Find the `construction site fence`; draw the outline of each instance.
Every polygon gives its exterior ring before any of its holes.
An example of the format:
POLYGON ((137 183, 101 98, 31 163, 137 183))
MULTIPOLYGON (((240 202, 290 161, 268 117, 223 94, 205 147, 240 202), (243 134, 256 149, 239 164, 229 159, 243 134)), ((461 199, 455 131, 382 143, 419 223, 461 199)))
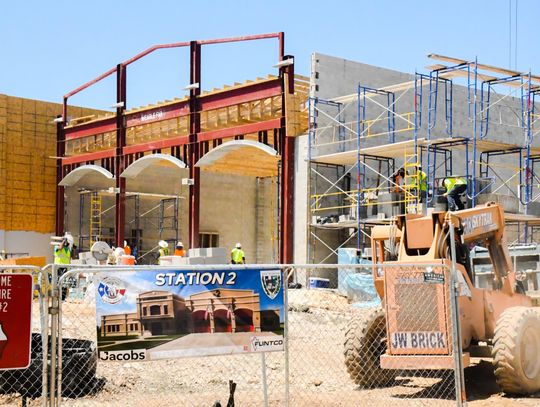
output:
MULTIPOLYGON (((421 369, 430 365, 433 355, 423 355, 414 371, 389 360, 383 370, 380 361, 390 339, 386 337, 386 314, 374 287, 372 265, 228 265, 176 267, 150 266, 115 266, 69 267, 48 266, 43 269, 28 267, 2 267, 2 272, 30 272, 36 277, 36 293, 33 306, 32 362, 29 369, 0 371, 0 405, 14 406, 219 406, 386 406, 395 403, 406 406, 462 405, 464 395, 460 337, 456 310, 457 292, 453 269, 438 265, 379 265, 375 272, 394 288, 388 291, 399 310, 399 331, 434 331, 441 316, 436 296, 441 294, 450 318, 445 340, 453 361, 446 370, 421 369), (240 273, 269 268, 282 270, 284 305, 282 320, 283 350, 260 353, 246 353, 145 361, 103 360, 97 349, 96 294, 99 272, 114 272, 118 279, 137 277, 140 272, 184 270, 199 272, 211 270, 234 270, 240 273), (422 277, 427 274, 445 275, 443 284, 424 283, 422 277)), ((119 307, 119 314, 132 311, 119 307)))

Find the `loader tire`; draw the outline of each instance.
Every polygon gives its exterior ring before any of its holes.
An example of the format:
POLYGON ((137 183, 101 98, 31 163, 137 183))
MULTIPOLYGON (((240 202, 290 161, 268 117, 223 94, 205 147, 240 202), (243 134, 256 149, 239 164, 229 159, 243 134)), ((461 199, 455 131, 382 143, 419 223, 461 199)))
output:
POLYGON ((494 337, 492 354, 496 380, 500 388, 507 394, 530 394, 540 390, 540 315, 535 309, 526 307, 513 307, 504 311, 497 322, 494 337))
POLYGON ((394 370, 382 369, 380 365, 380 356, 386 352, 386 324, 384 311, 380 308, 376 308, 366 318, 354 318, 349 324, 346 334, 344 346, 345 365, 350 376, 354 383, 363 388, 370 388, 387 386, 394 381, 396 374, 394 370))

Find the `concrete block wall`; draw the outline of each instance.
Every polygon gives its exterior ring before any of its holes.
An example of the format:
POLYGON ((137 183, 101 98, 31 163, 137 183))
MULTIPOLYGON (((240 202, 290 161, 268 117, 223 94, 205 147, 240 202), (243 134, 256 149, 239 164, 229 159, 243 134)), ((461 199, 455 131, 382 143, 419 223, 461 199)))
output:
MULTIPOLYGON (((248 262, 255 263, 269 263, 274 261, 277 254, 277 230, 276 225, 277 197, 273 198, 275 206, 272 206, 272 192, 277 195, 277 185, 272 189, 270 179, 261 179, 258 187, 256 178, 212 172, 201 171, 200 233, 217 233, 219 237, 219 246, 225 248, 228 254, 237 242, 241 242, 248 262)), ((187 169, 179 170, 175 168, 168 171, 156 166, 143 171, 135 180, 127 180, 126 187, 128 192, 174 195, 179 196, 179 238, 188 250, 188 234, 189 214, 188 187, 181 184, 181 180, 188 177, 187 169)), ((147 215, 140 218, 140 227, 143 231, 143 250, 148 251, 155 247, 160 238, 158 227, 159 209, 155 209, 147 215)), ((76 187, 66 188, 68 214, 65 227, 72 232, 77 240, 79 228, 79 193, 76 187)), ((159 204, 160 198, 140 196, 140 214, 145 213, 159 204)), ((102 228, 115 229, 115 212, 113 207, 102 216, 102 228)), ((87 235, 90 213, 88 196, 87 203, 83 209, 83 230, 87 235)), ((104 195, 102 199, 102 211, 114 205, 114 195, 104 195)), ((126 208, 126 223, 133 219, 133 207, 129 203, 126 208)), ((168 229, 161 238, 174 238, 174 233, 168 229)), ((126 230, 126 237, 130 237, 132 225, 127 225, 126 230)))
MULTIPOLYGON (((314 52, 311 59, 310 96, 329 99, 345 95, 356 94, 359 84, 374 88, 378 88, 414 80, 414 75, 330 56, 314 52)), ((520 128, 516 127, 516 117, 511 108, 519 109, 520 99, 507 98, 491 109, 490 128, 486 139, 506 143, 522 144, 524 135, 520 128)), ((340 142, 337 133, 337 124, 323 114, 318 114, 318 128, 330 128, 321 133, 317 142, 325 145, 311 149, 312 156, 327 154, 356 149, 357 145, 355 135, 346 131, 345 141, 340 142)), ((468 112, 467 89, 463 81, 455 79, 453 89, 453 137, 473 137, 473 126, 468 112)), ((509 155, 494 158, 497 186, 501 184, 501 180, 509 180, 517 172, 516 156, 509 155)), ((451 137, 447 133, 444 108, 444 88, 440 86, 438 96, 438 113, 436 119, 436 124, 431 133, 432 139, 451 137)), ((383 113, 381 121, 372 126, 373 133, 386 132, 386 114, 384 109, 368 102, 367 107, 367 119, 373 119, 383 113)), ((401 113, 414 111, 413 98, 415 90, 411 89, 400 98, 402 92, 396 92, 396 111, 401 113)), ((357 106, 355 101, 349 106, 344 108, 344 113, 339 116, 339 120, 346 123, 356 131, 357 106)), ((464 151, 455 149, 453 156, 453 173, 464 176, 466 163, 464 151)), ((423 89, 422 129, 419 130, 418 138, 427 137, 427 115, 429 90, 426 85, 423 89)), ((313 241, 311 245, 312 259, 316 261, 328 253, 328 249, 319 242, 313 241)), ((311 185, 311 191, 323 191, 330 186, 327 182, 310 174, 308 178, 311 185)), ((389 143, 385 134, 363 141, 364 147, 389 143)), ((337 231, 318 235, 325 238, 327 243, 335 247, 332 243, 344 241, 337 231)), ((413 139, 412 131, 396 134, 395 142, 413 139)), ((309 197, 297 195, 296 207, 303 205, 307 208, 310 203, 309 197)), ((511 201, 515 199, 507 187, 501 187, 497 193, 504 195, 511 201)), ((311 172, 304 163, 297 163, 297 175, 311 172)), ((308 245, 304 236, 309 236, 309 232, 295 236, 295 247, 298 242, 308 245)), ((335 117, 338 109, 318 105, 328 114, 335 117)), ((367 184, 374 183, 375 173, 367 170, 367 184)), ((356 188, 356 169, 352 169, 352 189, 356 188)), ((404 126, 403 120, 396 118, 396 129, 404 126)), ((517 178, 514 176, 512 189, 517 192, 517 178)), ((298 220, 305 217, 305 213, 297 210, 298 220)), ((396 167, 402 165, 404 158, 397 158, 396 167)), ((502 95, 509 92, 507 87, 504 91, 497 89, 502 95)), ((442 166, 436 176, 443 177, 442 166)), ((331 256, 328 262, 336 261, 336 256, 331 256)), ((535 140, 534 146, 540 146, 540 140, 535 140)), ((351 247, 355 245, 356 239, 351 239, 351 247)), ((384 99, 377 100, 381 103, 386 104, 384 99)), ((303 159, 307 159, 307 150, 303 159)), ((423 166, 427 164, 424 157, 423 166)), ((492 103, 495 97, 492 93, 492 103)))

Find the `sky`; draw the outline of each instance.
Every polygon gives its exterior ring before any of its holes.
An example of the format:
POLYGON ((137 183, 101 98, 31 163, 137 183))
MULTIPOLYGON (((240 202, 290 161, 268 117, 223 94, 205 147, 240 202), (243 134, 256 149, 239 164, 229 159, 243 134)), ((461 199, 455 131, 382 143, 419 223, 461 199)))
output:
MULTIPOLYGON (((310 54, 317 52, 411 73, 424 71, 431 62, 425 55, 432 52, 467 59, 475 59, 487 64, 515 68, 515 54, 509 55, 509 30, 512 34, 512 47, 517 50, 517 69, 540 74, 540 42, 535 30, 540 9, 540 1, 534 0, 454 0, 450 2, 414 0, 271 1, 144 1, 138 0, 48 1, 29 0, 4 2, 0 14, 0 94, 57 102, 61 102, 63 95, 149 47, 158 44, 284 31, 286 53, 295 56, 295 72, 309 75, 310 54), (514 17, 517 1, 517 49, 514 44, 516 34, 514 17)), ((202 89, 211 89, 277 72, 277 39, 254 42, 205 46, 202 51, 202 89)), ((156 52, 128 67, 127 107, 131 108, 186 95, 184 88, 189 82, 189 58, 187 49, 169 49, 156 52)), ((115 102, 115 79, 111 77, 72 98, 70 103, 108 110, 115 102)))

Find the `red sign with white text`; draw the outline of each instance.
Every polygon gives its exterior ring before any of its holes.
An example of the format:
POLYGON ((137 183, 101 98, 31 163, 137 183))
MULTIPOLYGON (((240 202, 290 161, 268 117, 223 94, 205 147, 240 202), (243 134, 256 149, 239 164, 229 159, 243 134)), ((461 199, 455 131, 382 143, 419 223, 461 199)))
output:
POLYGON ((0 370, 17 369, 22 369, 28 367, 30 363, 31 347, 31 326, 33 283, 33 277, 29 274, 0 274, 0 370))

